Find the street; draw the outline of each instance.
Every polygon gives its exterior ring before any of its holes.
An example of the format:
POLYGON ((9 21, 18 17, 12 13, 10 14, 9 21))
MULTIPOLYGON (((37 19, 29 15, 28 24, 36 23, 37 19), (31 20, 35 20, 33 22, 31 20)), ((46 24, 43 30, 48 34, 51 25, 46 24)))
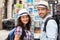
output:
POLYGON ((5 40, 9 33, 9 30, 0 30, 0 40, 5 40))

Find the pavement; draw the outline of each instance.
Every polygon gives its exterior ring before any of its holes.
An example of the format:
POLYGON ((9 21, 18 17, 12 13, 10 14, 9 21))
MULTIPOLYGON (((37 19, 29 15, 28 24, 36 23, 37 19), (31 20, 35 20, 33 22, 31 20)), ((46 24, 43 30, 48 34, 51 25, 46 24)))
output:
POLYGON ((0 40, 5 40, 7 37, 10 31, 8 30, 0 30, 0 40))

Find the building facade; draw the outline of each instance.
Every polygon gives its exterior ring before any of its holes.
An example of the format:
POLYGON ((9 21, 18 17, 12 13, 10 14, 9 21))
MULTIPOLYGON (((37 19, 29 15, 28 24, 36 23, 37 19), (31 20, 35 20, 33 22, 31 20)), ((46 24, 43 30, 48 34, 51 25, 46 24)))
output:
MULTIPOLYGON (((27 2, 27 0, 0 0, 0 26, 1 28, 0 29, 2 29, 2 20, 4 20, 4 19, 10 19, 15 17, 14 9, 15 9, 14 6, 16 3, 19 3, 19 1, 23 1, 23 4, 24 4, 24 1, 26 1, 24 6, 22 7, 27 8, 27 4, 30 4, 27 2)), ((56 0, 56 1, 58 1, 58 3, 60 3, 60 0, 56 0)), ((34 1, 37 1, 37 0, 34 0, 34 1)), ((46 0, 46 1, 49 1, 49 0, 46 0)), ((55 1, 55 0, 54 1, 55 1)), ((31 5, 32 5, 32 4, 31 5)))

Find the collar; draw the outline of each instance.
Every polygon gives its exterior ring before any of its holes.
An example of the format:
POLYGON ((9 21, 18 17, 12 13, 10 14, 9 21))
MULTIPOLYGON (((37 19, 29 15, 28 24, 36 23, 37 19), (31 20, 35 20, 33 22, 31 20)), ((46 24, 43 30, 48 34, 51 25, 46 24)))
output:
POLYGON ((52 17, 52 15, 48 15, 43 19, 42 20, 44 23, 48 17, 52 17))

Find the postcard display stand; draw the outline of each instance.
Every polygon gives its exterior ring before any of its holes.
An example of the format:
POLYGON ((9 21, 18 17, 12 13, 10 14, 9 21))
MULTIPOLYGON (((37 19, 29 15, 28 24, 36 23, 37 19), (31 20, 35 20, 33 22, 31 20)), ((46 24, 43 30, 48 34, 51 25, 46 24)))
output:
POLYGON ((41 0, 22 0, 23 4, 23 8, 26 8, 29 12, 30 15, 32 19, 31 30, 33 40, 34 39, 39 39, 40 35, 39 37, 40 33, 40 22, 42 21, 39 15, 38 16, 38 11, 36 7, 36 4, 41 0))

